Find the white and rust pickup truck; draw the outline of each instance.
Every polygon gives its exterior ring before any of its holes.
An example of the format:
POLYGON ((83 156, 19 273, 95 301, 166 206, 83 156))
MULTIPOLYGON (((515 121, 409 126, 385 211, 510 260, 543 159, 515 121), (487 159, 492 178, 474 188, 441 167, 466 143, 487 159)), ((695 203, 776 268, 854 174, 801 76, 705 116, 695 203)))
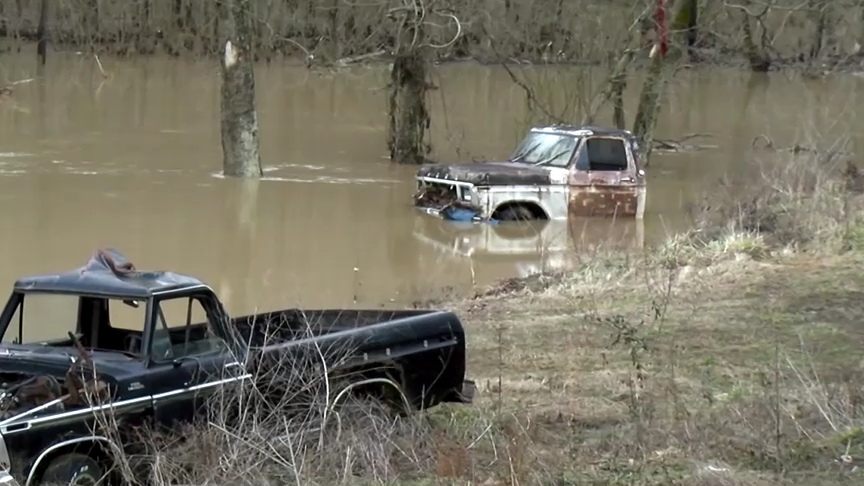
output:
POLYGON ((539 219, 566 220, 576 217, 593 216, 643 219, 646 201, 646 180, 635 136, 629 131, 602 127, 558 125, 532 128, 507 161, 454 165, 430 165, 422 167, 416 174, 417 190, 414 196, 414 204, 421 211, 448 219, 471 221, 502 221, 539 219))

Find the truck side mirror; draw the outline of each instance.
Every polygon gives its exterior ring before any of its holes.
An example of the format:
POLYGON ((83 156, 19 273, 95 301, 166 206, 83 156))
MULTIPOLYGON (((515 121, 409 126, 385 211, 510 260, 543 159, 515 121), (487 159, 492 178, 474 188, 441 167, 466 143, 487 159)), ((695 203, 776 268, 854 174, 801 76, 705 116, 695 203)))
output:
POLYGON ((644 177, 645 175, 645 171, 643 169, 639 169, 637 172, 637 175, 640 177, 644 177))

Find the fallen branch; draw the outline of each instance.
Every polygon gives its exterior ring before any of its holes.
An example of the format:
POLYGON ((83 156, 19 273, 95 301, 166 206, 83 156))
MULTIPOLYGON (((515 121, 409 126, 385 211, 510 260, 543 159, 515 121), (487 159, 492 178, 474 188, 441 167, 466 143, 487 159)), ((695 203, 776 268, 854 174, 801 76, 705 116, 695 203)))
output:
POLYGON ((13 87, 15 86, 29 83, 35 80, 37 78, 27 78, 25 79, 19 80, 8 84, 4 86, 0 86, 0 96, 10 96, 13 92, 13 87))
POLYGON ((713 137, 711 134, 694 133, 692 134, 688 134, 679 139, 657 139, 653 140, 653 145, 652 149, 665 152, 688 152, 720 148, 716 145, 698 144, 688 144, 684 142, 697 138, 713 137))
POLYGON ((751 145, 754 149, 768 150, 778 152, 786 152, 795 155, 801 155, 808 154, 820 157, 826 162, 830 162, 839 159, 848 159, 854 156, 852 152, 841 150, 821 150, 812 146, 797 144, 787 147, 777 147, 769 137, 761 133, 752 140, 751 145), (758 146, 758 141, 764 141, 764 146, 758 146))
POLYGON ((104 69, 102 64, 99 58, 98 54, 94 54, 94 57, 97 64, 99 70, 103 78, 107 78, 106 79, 110 77, 110 73, 107 73, 104 69))
POLYGON ((382 49, 377 51, 360 55, 342 58, 336 61, 337 65, 343 66, 363 61, 388 54, 387 50, 382 49))

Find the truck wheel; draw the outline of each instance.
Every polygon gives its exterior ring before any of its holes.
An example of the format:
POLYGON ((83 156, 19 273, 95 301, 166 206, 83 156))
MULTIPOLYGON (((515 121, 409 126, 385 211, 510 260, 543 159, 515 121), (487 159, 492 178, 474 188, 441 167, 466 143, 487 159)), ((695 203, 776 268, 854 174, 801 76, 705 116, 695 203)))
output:
POLYGON ((526 221, 535 219, 532 213, 527 207, 519 205, 504 208, 499 213, 497 219, 501 221, 526 221))
POLYGON ((71 453, 56 458, 50 461, 38 483, 46 485, 71 486, 97 486, 104 475, 104 471, 97 461, 87 455, 75 453, 71 453))

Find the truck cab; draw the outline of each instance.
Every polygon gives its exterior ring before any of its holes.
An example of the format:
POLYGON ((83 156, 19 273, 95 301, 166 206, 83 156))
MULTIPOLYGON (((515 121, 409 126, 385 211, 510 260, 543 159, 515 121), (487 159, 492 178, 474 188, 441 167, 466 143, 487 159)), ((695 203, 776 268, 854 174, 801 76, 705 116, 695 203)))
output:
POLYGON ((12 468, 21 486, 69 479, 61 475, 71 467, 66 462, 94 471, 107 469, 100 460, 108 457, 134 426, 147 424, 170 427, 177 422, 190 421, 212 392, 227 384, 238 383, 251 378, 237 361, 228 343, 220 334, 225 332, 222 307, 213 290, 197 279, 169 272, 138 272, 123 279, 117 278, 115 261, 123 257, 115 253, 97 254, 84 268, 64 274, 27 277, 17 280, 0 317, 0 379, 0 470, 12 468), (114 432, 120 437, 100 436, 97 410, 108 411, 125 425, 114 432))

